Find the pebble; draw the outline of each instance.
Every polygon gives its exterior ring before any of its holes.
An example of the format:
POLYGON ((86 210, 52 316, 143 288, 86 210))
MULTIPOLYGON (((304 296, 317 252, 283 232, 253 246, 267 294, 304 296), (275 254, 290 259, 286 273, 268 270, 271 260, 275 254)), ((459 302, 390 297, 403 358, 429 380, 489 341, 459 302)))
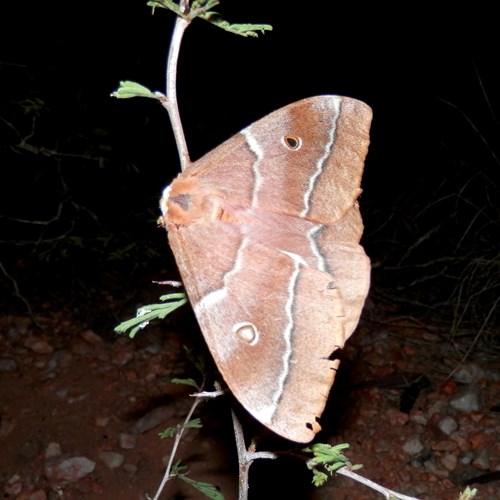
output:
POLYGON ((136 474, 138 470, 138 467, 134 464, 130 464, 128 463, 123 465, 123 469, 127 474, 132 475, 136 474))
POLYGON ((470 384, 479 380, 484 377, 485 373, 483 369, 474 363, 470 363, 461 366, 454 372, 453 377, 454 380, 461 383, 470 384))
POLYGON ((157 354, 161 352, 162 346, 160 342, 154 342, 156 343, 149 344, 145 349, 145 351, 149 354, 157 354))
POLYGON ((447 470, 451 471, 455 469, 457 467, 458 459, 456 455, 449 453, 444 455, 440 458, 441 463, 447 470))
POLYGON ((428 423, 429 419, 427 415, 422 411, 420 410, 415 410, 417 411, 412 411, 409 418, 411 422, 412 422, 416 424, 424 426, 428 423))
POLYGON ((23 487, 22 483, 19 477, 16 482, 10 482, 10 481, 5 485, 4 490, 5 494, 10 496, 14 496, 17 497, 21 492, 23 487))
POLYGON ((489 470, 490 468, 490 463, 489 454, 488 450, 484 449, 483 449, 476 458, 472 461, 472 465, 476 468, 482 470, 489 470))
POLYGON ((101 460, 108 468, 113 469, 121 466, 124 462, 125 458, 123 454, 117 452, 109 451, 102 451, 99 453, 99 457, 101 460))
POLYGON ((436 451, 446 451, 450 452, 456 450, 457 448, 457 443, 454 441, 450 439, 446 439, 444 440, 438 441, 432 444, 432 449, 436 451))
POLYGON ((461 390, 450 400, 450 404, 454 409, 465 412, 479 411, 480 407, 479 389, 475 384, 471 384, 461 390))
POLYGON ((17 362, 13 359, 9 358, 2 358, 4 359, 0 359, 0 372, 13 372, 17 370, 18 366, 17 362))
POLYGON ((407 453, 411 455, 415 455, 421 452, 424 448, 424 446, 421 441, 418 437, 416 437, 406 442, 403 446, 403 450, 407 453))
POLYGON ((108 425, 110 420, 110 417, 106 416, 96 416, 94 422, 95 420, 95 425, 98 427, 104 427, 108 425))
POLYGON ((169 419, 174 415, 174 406, 162 406, 156 408, 152 410, 147 413, 136 422, 133 427, 133 432, 137 434, 143 433, 153 429, 169 419))
POLYGON ((56 442, 50 442, 47 446, 45 450, 45 458, 47 459, 53 457, 60 456, 62 452, 60 444, 56 442))
POLYGON ((444 434, 449 435, 454 432, 458 428, 458 424, 454 418, 448 416, 444 418, 438 423, 438 427, 444 434))
POLYGON ((23 344, 25 347, 38 354, 48 354, 53 353, 54 349, 47 341, 40 339, 36 337, 28 337, 23 344))
POLYGON ((65 458, 56 458, 48 459, 45 464, 45 473, 50 482, 55 483, 63 481, 64 482, 75 482, 82 478, 87 476, 95 470, 95 462, 85 457, 77 456, 78 457, 65 458))
POLYGON ((92 344, 99 344, 103 342, 103 339, 92 330, 88 329, 89 330, 86 330, 81 333, 81 337, 86 341, 92 344))
POLYGON ((118 365, 123 366, 127 364, 133 360, 134 358, 134 353, 130 351, 122 351, 115 354, 112 360, 112 363, 118 365))
POLYGON ((119 438, 119 446, 123 449, 134 449, 136 445, 136 436, 131 434, 125 433, 120 433, 119 438))

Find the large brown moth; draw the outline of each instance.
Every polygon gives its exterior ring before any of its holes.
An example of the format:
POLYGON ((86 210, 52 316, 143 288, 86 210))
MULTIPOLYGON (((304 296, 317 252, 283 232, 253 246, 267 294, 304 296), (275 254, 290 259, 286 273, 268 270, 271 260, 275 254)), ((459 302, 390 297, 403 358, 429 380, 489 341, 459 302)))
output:
POLYGON ((357 325, 370 283, 370 262, 359 242, 363 228, 357 201, 365 157, 367 153, 372 112, 366 104, 351 98, 335 96, 317 96, 291 104, 270 114, 246 128, 189 166, 165 189, 161 202, 164 224, 186 290, 209 348, 222 375, 234 395, 255 418, 281 436, 299 442, 309 442, 320 429, 318 420, 323 410, 339 364, 333 353, 342 347, 357 325))

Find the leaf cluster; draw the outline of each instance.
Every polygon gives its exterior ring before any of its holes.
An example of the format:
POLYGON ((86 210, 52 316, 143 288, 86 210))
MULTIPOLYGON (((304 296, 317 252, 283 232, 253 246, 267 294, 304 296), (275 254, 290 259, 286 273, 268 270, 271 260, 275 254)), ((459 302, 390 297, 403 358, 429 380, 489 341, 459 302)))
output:
POLYGON ((210 9, 221 3, 217 0, 194 0, 190 6, 188 2, 175 3, 173 0, 152 0, 148 2, 148 6, 168 9, 172 11, 178 16, 190 21, 198 17, 224 30, 234 34, 247 37, 248 36, 257 37, 259 32, 272 31, 272 26, 265 24, 232 24, 222 18, 220 14, 210 9))

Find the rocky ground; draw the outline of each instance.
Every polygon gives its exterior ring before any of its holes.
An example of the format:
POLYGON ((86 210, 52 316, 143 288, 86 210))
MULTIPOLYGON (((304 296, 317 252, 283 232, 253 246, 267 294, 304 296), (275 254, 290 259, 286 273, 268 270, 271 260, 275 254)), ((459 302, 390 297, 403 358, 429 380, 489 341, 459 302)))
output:
MULTIPOLYGON (((184 376, 191 370, 182 347, 187 338, 199 335, 194 328, 187 333, 159 323, 141 332, 136 339, 99 332, 64 311, 48 312, 38 317, 44 328, 36 328, 27 316, 6 315, 0 318, 0 486, 3 499, 33 500, 58 499, 122 499, 139 500, 155 494, 173 441, 159 439, 158 432, 183 420, 190 407, 189 388, 169 382, 172 377, 184 376)), ((444 355, 445 339, 430 328, 423 328, 369 304, 361 326, 345 350, 346 358, 324 415, 322 441, 351 444, 346 453, 353 463, 365 465, 360 473, 371 480, 401 493, 423 499, 455 500, 468 483, 479 490, 476 499, 500 499, 500 368, 494 364, 467 363, 448 376, 457 365, 444 355)), ((237 469, 227 397, 202 405, 198 413, 205 427, 187 432, 177 455, 190 470, 190 478, 215 484, 228 499, 237 498, 237 469)), ((341 499, 375 499, 383 496, 349 479, 337 475, 321 488, 310 487, 310 474, 302 463, 292 460, 256 461, 250 479, 250 498, 280 498, 341 499)), ((161 498, 201 498, 200 494, 178 479, 171 482, 161 498)), ((258 446, 284 446, 257 427, 249 426, 258 436, 258 446)))

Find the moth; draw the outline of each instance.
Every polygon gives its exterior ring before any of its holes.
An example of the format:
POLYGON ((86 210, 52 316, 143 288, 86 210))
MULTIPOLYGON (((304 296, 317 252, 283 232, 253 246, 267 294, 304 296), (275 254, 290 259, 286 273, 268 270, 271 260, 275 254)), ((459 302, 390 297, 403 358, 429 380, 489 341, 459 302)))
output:
POLYGON ((305 99, 281 108, 249 126, 186 168, 164 191, 160 203, 163 221, 184 285, 205 339, 220 372, 233 394, 253 417, 282 437, 301 443, 309 442, 321 428, 319 422, 339 365, 336 353, 356 328, 369 288, 371 263, 359 243, 363 227, 357 200, 361 192, 360 183, 368 146, 372 111, 364 102, 346 97, 325 95, 305 99))

